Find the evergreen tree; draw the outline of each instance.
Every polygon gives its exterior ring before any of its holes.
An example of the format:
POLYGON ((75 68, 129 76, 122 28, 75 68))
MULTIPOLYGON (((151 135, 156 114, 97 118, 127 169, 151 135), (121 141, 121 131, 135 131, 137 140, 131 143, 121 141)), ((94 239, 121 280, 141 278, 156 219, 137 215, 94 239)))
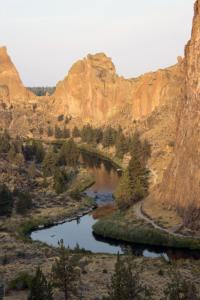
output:
POLYGON ((48 176, 53 175, 58 162, 58 156, 52 149, 50 150, 48 151, 50 152, 47 152, 42 163, 42 169, 44 173, 45 176, 48 176))
POLYGON ((200 300, 200 296, 198 295, 197 290, 194 284, 191 282, 187 280, 183 279, 180 273, 176 271, 174 273, 173 269, 170 273, 171 279, 171 281, 168 285, 164 292, 165 296, 163 299, 164 300, 200 300))
POLYGON ((10 148, 8 152, 8 159, 12 164, 14 162, 17 152, 14 144, 11 144, 10 148))
POLYGON ((43 160, 45 155, 45 151, 43 145, 41 141, 36 141, 34 140, 28 143, 24 146, 23 147, 23 153, 25 160, 29 161, 30 160, 35 160, 36 163, 41 163, 43 160))
POLYGON ((64 170, 60 170, 58 167, 56 170, 55 168, 54 177, 54 188, 57 194, 59 194, 65 192, 67 188, 68 178, 68 177, 64 170))
POLYGON ((102 143, 104 147, 109 147, 114 145, 116 141, 117 133, 117 131, 115 129, 110 126, 109 126, 107 127, 106 127, 103 133, 103 136, 102 143))
POLYGON ((30 293, 28 297, 28 300, 53 300, 53 297, 52 286, 50 282, 49 284, 45 276, 39 267, 38 267, 36 271, 35 275, 32 280, 30 289, 30 293))
POLYGON ((9 216, 11 215, 13 206, 13 198, 12 193, 11 193, 6 185, 0 185, 0 216, 5 216, 3 215, 9 216))
POLYGON ((62 239, 59 243, 59 256, 56 260, 52 268, 53 282, 55 286, 60 288, 60 289, 64 294, 64 296, 65 300, 69 300, 72 295, 76 295, 77 293, 77 281, 79 277, 79 275, 77 271, 76 272, 76 268, 79 258, 77 255, 70 255, 69 249, 65 249, 63 241, 62 239))
POLYGON ((10 137, 7 131, 5 130, 3 134, 1 135, 0 136, 0 154, 3 153, 5 154, 6 152, 7 154, 10 148, 10 137))
POLYGON ((64 143, 63 144, 60 151, 59 156, 59 162, 61 165, 76 166, 78 162, 79 156, 79 151, 76 145, 73 140, 74 139, 70 139, 70 140, 64 143))
POLYGON ((81 137, 83 142, 89 143, 89 144, 93 142, 94 135, 92 126, 88 124, 89 125, 84 125, 81 132, 81 137))
POLYGON ((15 200, 16 198, 15 202, 16 212, 19 214, 24 214, 29 210, 32 208, 32 198, 29 192, 28 191, 24 191, 16 190, 14 192, 15 200))
POLYGON ((63 137, 63 133, 61 129, 56 125, 55 128, 54 132, 56 140, 57 139, 61 139, 63 137))
POLYGON ((116 156, 120 158, 121 159, 123 159, 124 155, 128 152, 128 144, 126 139, 123 133, 119 133, 117 137, 116 144, 116 156))
POLYGON ((62 135, 62 137, 66 139, 66 138, 70 138, 70 130, 68 128, 64 127, 62 135))
POLYGON ((133 155, 129 163, 128 169, 130 177, 133 194, 132 199, 135 203, 136 202, 139 200, 140 200, 146 196, 148 192, 149 180, 149 172, 147 168, 143 166, 140 159, 137 155, 133 155))
POLYGON ((53 129, 49 126, 47 130, 47 133, 48 137, 52 137, 54 134, 54 133, 53 129))
POLYGON ((79 137, 80 137, 80 133, 79 129, 75 126, 73 129, 72 133, 72 137, 76 138, 79 137))
POLYGON ((129 172, 127 169, 123 174, 121 178, 114 195, 116 200, 117 205, 119 208, 120 209, 126 209, 131 206, 132 202, 133 193, 132 188, 129 172))
POLYGON ((149 288, 143 284, 142 284, 140 279, 139 272, 136 271, 134 266, 133 261, 128 258, 127 260, 122 260, 119 254, 118 255, 114 273, 111 278, 111 284, 109 287, 109 296, 105 299, 110 300, 144 300, 142 299, 150 300, 151 298, 151 294, 149 288))
POLYGON ((130 146, 129 150, 132 156, 135 156, 142 159, 142 154, 143 150, 142 147, 142 143, 140 139, 140 135, 138 131, 135 131, 135 132, 131 139, 130 138, 129 148, 130 146))
POLYGON ((93 129, 93 142, 97 144, 101 143, 103 138, 103 130, 100 128, 97 128, 93 129))

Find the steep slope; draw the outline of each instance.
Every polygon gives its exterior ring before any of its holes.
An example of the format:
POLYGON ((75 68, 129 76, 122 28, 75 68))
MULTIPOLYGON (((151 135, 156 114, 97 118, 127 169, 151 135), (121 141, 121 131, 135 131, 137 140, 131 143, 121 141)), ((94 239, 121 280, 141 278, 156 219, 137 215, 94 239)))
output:
POLYGON ((178 106, 177 115, 177 119, 176 144, 174 156, 170 165, 165 174, 164 179, 159 191, 158 199, 169 203, 177 208, 178 210, 184 217, 186 224, 196 228, 200 227, 199 210, 196 208, 200 208, 200 0, 197 0, 195 4, 195 13, 193 21, 192 37, 185 49, 185 94, 182 98, 178 106))
POLYGON ((6 47, 0 47, 0 100, 5 102, 9 102, 9 103, 26 101, 31 95, 31 93, 24 87, 17 71, 9 56, 8 56, 6 47))
POLYGON ((53 110, 60 114, 68 114, 75 118, 80 119, 84 123, 90 122, 94 125, 103 125, 107 123, 120 123, 124 121, 123 125, 130 125, 137 120, 148 116, 158 107, 163 105, 174 99, 179 95, 182 83, 181 62, 177 65, 173 67, 155 72, 149 73, 134 79, 126 79, 119 77, 116 73, 115 67, 110 59, 103 52, 95 55, 89 55, 85 58, 75 63, 72 67, 67 77, 57 85, 56 90, 52 98, 53 106, 53 110))

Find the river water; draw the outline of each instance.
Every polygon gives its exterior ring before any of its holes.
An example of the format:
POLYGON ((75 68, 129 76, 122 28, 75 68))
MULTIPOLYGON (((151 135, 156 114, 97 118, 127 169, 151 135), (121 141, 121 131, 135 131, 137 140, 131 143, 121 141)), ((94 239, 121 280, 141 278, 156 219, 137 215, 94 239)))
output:
MULTIPOLYGON (((95 253, 107 253, 111 254, 131 252, 137 256, 153 257, 152 258, 163 256, 166 259, 193 258, 199 259, 200 255, 199 251, 191 251, 180 249, 174 249, 170 248, 135 244, 128 244, 123 242, 102 238, 95 235, 92 230, 92 226, 96 222, 90 213, 78 219, 48 228, 32 232, 31 237, 34 240, 45 242, 50 245, 57 246, 59 240, 63 239, 65 246, 74 249, 78 243, 80 248, 91 251, 95 253)), ((81 162, 94 177, 96 183, 84 192, 89 196, 93 197, 99 206, 114 202, 113 201, 113 193, 119 181, 119 174, 111 164, 111 163, 87 154, 82 154, 81 158, 81 162)))

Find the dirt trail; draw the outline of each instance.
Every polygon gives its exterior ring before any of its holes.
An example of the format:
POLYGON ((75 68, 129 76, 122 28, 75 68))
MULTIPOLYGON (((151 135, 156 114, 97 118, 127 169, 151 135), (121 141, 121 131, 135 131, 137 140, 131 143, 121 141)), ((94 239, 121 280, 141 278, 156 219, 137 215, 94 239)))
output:
POLYGON ((151 219, 146 215, 143 212, 142 206, 143 204, 143 200, 135 205, 135 213, 137 217, 144 220, 148 223, 152 225, 155 229, 158 229, 174 236, 182 238, 184 237, 191 238, 200 239, 200 237, 196 237, 189 235, 186 236, 182 234, 175 232, 182 227, 182 224, 181 224, 178 226, 174 227, 170 229, 163 228, 162 226, 158 225, 155 221, 151 219))

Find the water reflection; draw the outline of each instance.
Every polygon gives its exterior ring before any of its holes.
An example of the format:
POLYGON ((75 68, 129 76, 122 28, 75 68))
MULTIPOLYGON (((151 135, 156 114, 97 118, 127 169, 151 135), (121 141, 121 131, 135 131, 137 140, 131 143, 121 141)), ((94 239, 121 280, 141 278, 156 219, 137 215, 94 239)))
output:
MULTIPOLYGON (((130 244, 106 238, 106 239, 98 236, 93 233, 92 228, 93 224, 96 222, 91 215, 87 215, 81 218, 78 218, 73 221, 69 222, 49 228, 32 232, 31 236, 33 240, 39 240, 53 246, 57 246, 58 240, 63 239, 66 247, 75 248, 78 242, 80 247, 97 253, 131 253, 137 256, 142 256, 154 258, 157 257, 162 257, 167 260, 172 259, 189 258, 200 259, 200 251, 195 251, 181 250, 172 248, 151 246, 138 244, 130 244)), ((94 176, 95 182, 93 186, 86 190, 87 194, 95 199, 98 204, 101 205, 113 201, 113 197, 112 195, 119 181, 119 175, 117 172, 109 162, 103 161, 97 157, 86 154, 82 154, 80 159, 81 163, 87 166, 88 171, 94 176)))

